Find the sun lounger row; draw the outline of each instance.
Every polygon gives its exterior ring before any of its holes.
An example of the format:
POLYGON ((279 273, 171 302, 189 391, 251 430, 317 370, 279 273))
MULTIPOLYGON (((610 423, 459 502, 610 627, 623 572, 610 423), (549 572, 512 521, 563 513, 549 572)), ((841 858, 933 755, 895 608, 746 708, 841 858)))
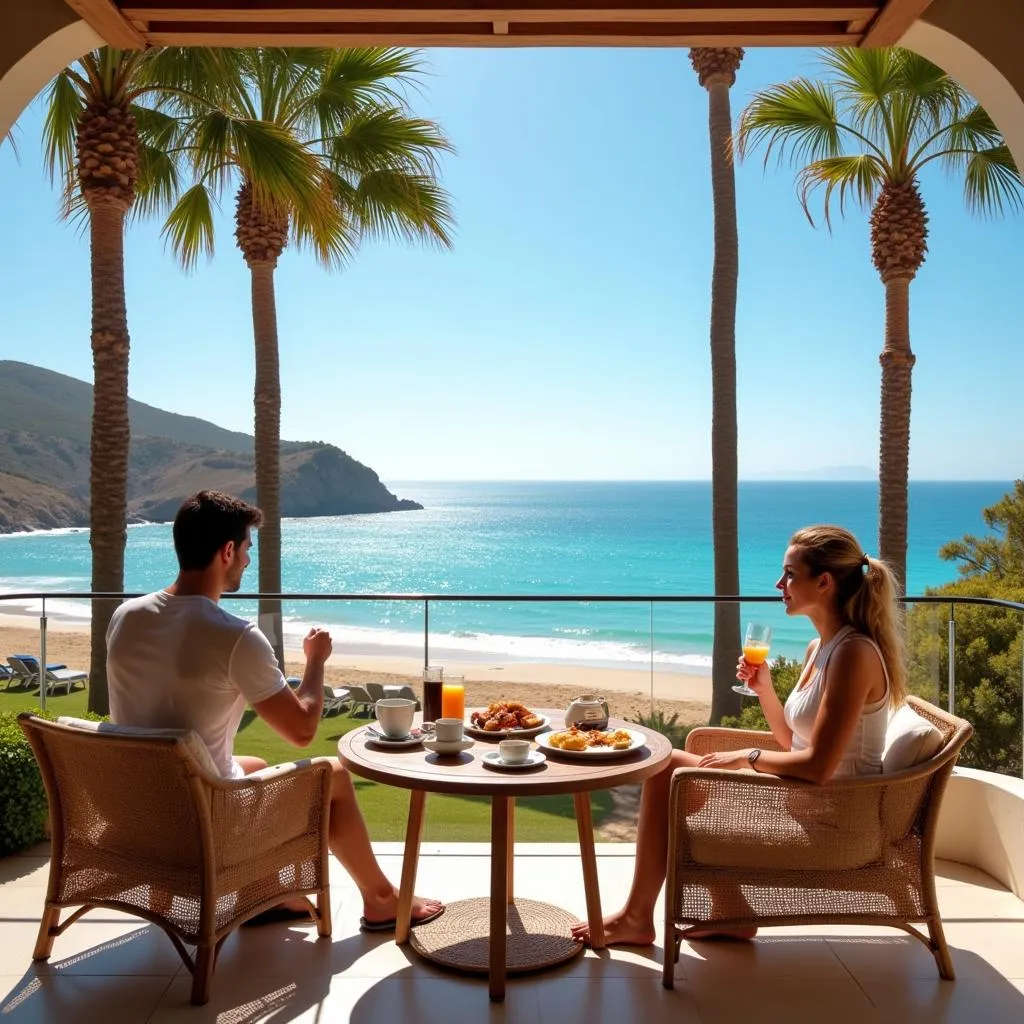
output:
MULTIPOLYGON (((5 689, 9 689, 14 685, 26 688, 38 687, 40 683, 40 666, 37 657, 27 654, 14 654, 7 657, 9 667, 1 678, 5 680, 5 689)), ((84 688, 87 684, 89 674, 85 671, 70 669, 62 663, 47 663, 45 670, 47 694, 51 694, 62 688, 68 694, 80 684, 84 688)))

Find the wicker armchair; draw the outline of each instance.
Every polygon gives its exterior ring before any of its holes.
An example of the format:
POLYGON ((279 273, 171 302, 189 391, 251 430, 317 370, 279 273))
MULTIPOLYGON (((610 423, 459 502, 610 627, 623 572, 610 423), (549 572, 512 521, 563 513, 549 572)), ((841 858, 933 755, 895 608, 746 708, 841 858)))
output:
POLYGON ((49 800, 52 848, 48 889, 33 959, 49 958, 55 938, 90 908, 107 907, 139 916, 163 928, 193 975, 192 1003, 206 1004, 218 951, 226 936, 245 920, 283 900, 316 894, 316 906, 309 904, 320 936, 331 935, 327 834, 332 768, 327 758, 277 766, 236 781, 214 774, 205 748, 194 733, 129 729, 107 725, 54 723, 25 712, 18 719, 35 752, 49 800), (62 908, 79 907, 61 924, 62 908), (185 943, 197 947, 192 958, 185 943))
MULTIPOLYGON (((685 768, 675 771, 670 788, 670 825, 665 906, 664 987, 671 988, 681 940, 680 927, 712 923, 723 928, 844 922, 898 927, 919 939, 933 952, 941 977, 952 980, 954 973, 937 906, 934 881, 933 848, 941 798, 959 752, 973 731, 970 724, 912 696, 907 703, 942 732, 944 742, 937 754, 916 766, 889 774, 839 779, 820 785, 749 771, 685 768), (927 937, 910 922, 927 924, 927 937)), ((685 748, 699 754, 758 746, 771 751, 780 749, 769 733, 700 727, 689 734, 685 748)))

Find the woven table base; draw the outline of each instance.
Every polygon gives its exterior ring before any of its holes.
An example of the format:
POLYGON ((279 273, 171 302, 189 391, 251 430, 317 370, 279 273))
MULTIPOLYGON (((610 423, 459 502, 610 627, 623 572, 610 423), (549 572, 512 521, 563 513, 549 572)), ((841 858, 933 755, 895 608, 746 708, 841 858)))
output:
MULTIPOLYGON (((438 919, 411 929, 410 944, 419 954, 443 966, 470 973, 487 974, 489 969, 489 929, 490 901, 485 897, 450 903, 438 919)), ((551 904, 517 898, 507 911, 506 940, 506 969, 509 974, 545 969, 566 961, 581 953, 583 946, 570 937, 570 927, 579 919, 551 904)))

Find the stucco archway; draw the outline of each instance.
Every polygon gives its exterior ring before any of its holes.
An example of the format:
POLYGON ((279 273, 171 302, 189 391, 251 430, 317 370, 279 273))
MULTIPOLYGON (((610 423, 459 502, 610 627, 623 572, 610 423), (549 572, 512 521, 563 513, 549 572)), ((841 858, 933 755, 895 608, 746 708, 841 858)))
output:
POLYGON ((63 4, 52 2, 40 5, 53 8, 53 18, 41 17, 28 25, 9 27, 6 13, 0 25, 3 30, 0 49, 0 139, 7 133, 31 101, 61 69, 95 47, 104 45, 102 38, 84 21, 75 19, 63 4))

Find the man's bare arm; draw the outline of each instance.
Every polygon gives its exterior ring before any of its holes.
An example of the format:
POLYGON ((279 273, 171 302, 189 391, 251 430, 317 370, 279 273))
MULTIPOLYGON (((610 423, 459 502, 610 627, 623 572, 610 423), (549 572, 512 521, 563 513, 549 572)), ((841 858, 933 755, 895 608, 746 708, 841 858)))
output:
POLYGON ((304 639, 303 647, 306 658, 306 664, 301 684, 296 690, 286 688, 268 698, 253 705, 256 714, 281 736, 298 747, 308 746, 315 737, 322 713, 324 665, 332 650, 331 637, 326 630, 312 629, 304 639))

